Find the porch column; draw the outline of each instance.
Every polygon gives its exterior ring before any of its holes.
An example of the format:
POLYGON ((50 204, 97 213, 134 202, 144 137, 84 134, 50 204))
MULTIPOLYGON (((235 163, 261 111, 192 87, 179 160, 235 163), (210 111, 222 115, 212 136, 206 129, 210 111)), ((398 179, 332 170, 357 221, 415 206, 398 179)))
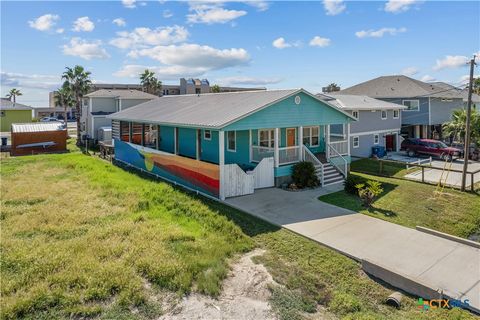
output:
POLYGON ((350 132, 351 128, 350 121, 347 125, 347 137, 346 135, 347 139, 346 139, 347 141, 347 151, 349 156, 350 154, 350 132))
POLYGON ((196 138, 195 136, 196 142, 196 160, 200 160, 200 145, 201 133, 201 129, 196 129, 196 138))
POLYGON ((249 161, 251 164, 252 160, 252 145, 253 147, 252 138, 252 131, 250 128, 249 133, 249 161))
POLYGON ((178 128, 176 127, 174 127, 174 154, 177 155, 178 153, 178 128))
POLYGON ((129 142, 131 143, 133 139, 132 140, 133 136, 133 126, 132 122, 129 122, 129 142))
POLYGON ((330 125, 329 123, 326 127, 325 125, 325 135, 326 147, 325 145, 326 151, 326 157, 327 161, 329 158, 329 154, 330 136, 330 125))
POLYGON ((122 99, 120 99, 118 100, 119 104, 118 103, 119 110, 117 111, 122 111, 122 99))
POLYGON ((299 155, 299 161, 303 161, 304 160, 303 157, 303 126, 300 126, 299 128, 298 137, 299 155))
POLYGON ((224 152, 225 148, 224 146, 225 140, 224 131, 222 130, 220 131, 219 132, 219 182, 220 180, 219 187, 219 196, 221 200, 225 200, 224 189, 224 152))
POLYGON ((274 165, 275 167, 279 167, 279 128, 275 128, 274 135, 274 165))

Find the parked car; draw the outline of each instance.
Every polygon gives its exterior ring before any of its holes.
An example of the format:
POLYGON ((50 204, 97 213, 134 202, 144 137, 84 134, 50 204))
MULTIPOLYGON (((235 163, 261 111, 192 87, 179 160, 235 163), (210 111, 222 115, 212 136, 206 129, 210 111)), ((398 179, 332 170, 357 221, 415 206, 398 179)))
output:
POLYGON ((409 138, 404 140, 401 144, 401 150, 406 151, 408 156, 412 157, 420 154, 429 156, 433 156, 438 157, 445 160, 452 160, 453 157, 459 157, 461 154, 461 150, 453 147, 449 147, 444 143, 438 140, 424 139, 409 138))
POLYGON ((40 122, 63 122, 63 120, 58 119, 54 117, 44 117, 40 119, 40 122))
MULTIPOLYGON (((480 160, 480 147, 476 146, 473 142, 470 146, 469 155, 469 159, 476 161, 480 160)), ((463 157, 464 151, 464 144, 460 143, 452 143, 450 146, 461 150, 461 157, 463 157)))

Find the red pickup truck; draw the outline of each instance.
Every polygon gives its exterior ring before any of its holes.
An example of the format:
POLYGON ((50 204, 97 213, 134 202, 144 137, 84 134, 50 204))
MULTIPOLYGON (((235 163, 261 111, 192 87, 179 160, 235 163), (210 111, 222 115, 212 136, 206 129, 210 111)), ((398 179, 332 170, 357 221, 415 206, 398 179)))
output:
POLYGON ((438 157, 445 160, 452 160, 453 157, 459 157, 461 154, 461 150, 457 149, 458 148, 449 147, 444 143, 438 140, 424 139, 409 138, 404 140, 401 144, 401 150, 405 150, 410 157, 420 154, 438 157))

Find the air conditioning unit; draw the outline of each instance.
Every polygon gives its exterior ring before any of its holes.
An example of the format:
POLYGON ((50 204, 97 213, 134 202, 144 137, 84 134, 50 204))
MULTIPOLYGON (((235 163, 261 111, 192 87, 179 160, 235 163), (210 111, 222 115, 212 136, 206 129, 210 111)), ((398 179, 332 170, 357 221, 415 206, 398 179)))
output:
POLYGON ((98 130, 98 141, 107 142, 113 141, 112 140, 112 128, 110 127, 104 126, 106 127, 100 127, 98 130))

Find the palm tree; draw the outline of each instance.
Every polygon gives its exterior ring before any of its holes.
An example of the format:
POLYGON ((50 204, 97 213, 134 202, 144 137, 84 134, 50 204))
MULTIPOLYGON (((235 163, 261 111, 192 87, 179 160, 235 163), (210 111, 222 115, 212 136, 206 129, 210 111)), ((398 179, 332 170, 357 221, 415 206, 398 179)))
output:
POLYGON ((327 93, 333 92, 340 91, 340 86, 339 86, 335 83, 330 83, 326 88, 326 92, 329 92, 327 93))
POLYGON ((162 82, 155 77, 155 73, 147 69, 141 74, 140 75, 140 82, 143 87, 144 91, 149 93, 151 94, 158 95, 162 88, 162 82))
POLYGON ((65 126, 67 123, 67 109, 69 108, 73 108, 75 105, 75 100, 70 89, 67 85, 64 84, 63 86, 54 93, 55 106, 64 107, 64 114, 65 126))
POLYGON ((211 87, 211 92, 214 93, 220 93, 220 89, 219 85, 216 84, 211 87))
POLYGON ((478 77, 474 79, 473 84, 473 92, 478 95, 480 95, 480 77, 478 77))
MULTIPOLYGON (((466 118, 467 113, 465 109, 458 109, 453 111, 452 116, 452 120, 443 124, 442 127, 444 133, 452 138, 458 140, 463 141, 465 140, 466 118)), ((480 113, 478 113, 476 109, 472 109, 471 118, 471 138, 472 142, 480 143, 480 113)))
POLYGON ((77 123, 77 145, 80 145, 81 140, 80 131, 80 114, 83 96, 89 92, 92 83, 90 79, 90 72, 85 70, 82 66, 77 65, 72 68, 66 67, 66 71, 62 74, 62 78, 64 81, 63 87, 67 87, 70 92, 73 99, 75 103, 75 107, 77 123))
POLYGON ((13 97, 13 102, 15 106, 16 101, 16 97, 19 96, 24 95, 20 92, 21 91, 15 88, 12 88, 6 96, 11 102, 13 97))

